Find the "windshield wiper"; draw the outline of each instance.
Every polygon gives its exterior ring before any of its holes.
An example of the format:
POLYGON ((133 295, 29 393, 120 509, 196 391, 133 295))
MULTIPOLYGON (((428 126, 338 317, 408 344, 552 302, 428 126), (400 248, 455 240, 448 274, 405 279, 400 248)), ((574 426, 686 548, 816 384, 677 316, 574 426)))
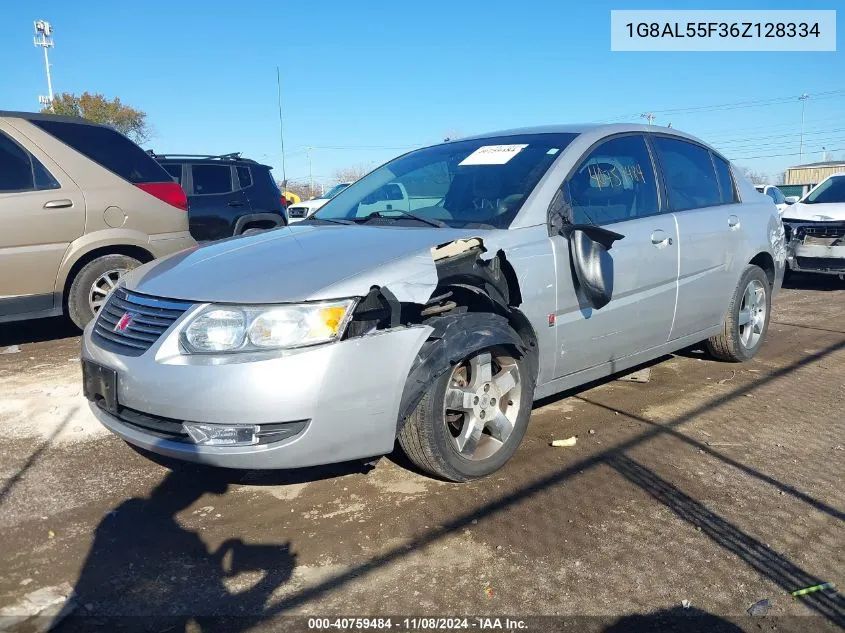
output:
MULTIPOLYGON (((403 216, 413 219, 422 223, 427 224, 436 228, 443 228, 447 226, 444 222, 437 220, 425 218, 401 209, 391 209, 388 211, 400 213, 403 216)), ((390 215, 386 215, 379 211, 375 211, 356 221, 364 223, 376 218, 389 219, 399 219, 390 215)))
POLYGON ((350 220, 331 218, 327 218, 315 217, 313 216, 301 221, 300 223, 315 221, 334 223, 344 225, 353 225, 356 223, 350 220))

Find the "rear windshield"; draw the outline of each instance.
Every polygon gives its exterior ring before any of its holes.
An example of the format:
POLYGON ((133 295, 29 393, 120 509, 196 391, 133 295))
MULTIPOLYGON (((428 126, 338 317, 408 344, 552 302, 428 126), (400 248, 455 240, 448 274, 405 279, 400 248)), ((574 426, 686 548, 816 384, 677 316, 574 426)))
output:
POLYGON ((159 183, 172 182, 172 178, 167 173, 153 158, 125 136, 112 129, 98 126, 50 120, 31 120, 30 122, 100 165, 131 183, 159 183))

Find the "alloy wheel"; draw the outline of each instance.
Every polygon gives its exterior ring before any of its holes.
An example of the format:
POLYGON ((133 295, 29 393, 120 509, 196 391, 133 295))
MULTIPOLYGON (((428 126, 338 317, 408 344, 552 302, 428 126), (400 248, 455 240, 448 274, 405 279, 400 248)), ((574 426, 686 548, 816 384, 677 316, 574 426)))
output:
POLYGON ((454 367, 446 389, 444 405, 444 418, 454 451, 466 459, 475 461, 488 458, 501 449, 512 433, 520 410, 521 378, 516 360, 503 353, 485 351, 454 367))
POLYGON ((94 314, 97 314, 104 304, 109 293, 116 287, 119 280, 127 271, 126 269, 113 269, 102 274, 95 280, 90 289, 88 298, 89 306, 94 314))
POLYGON ((763 284, 757 279, 752 279, 748 284, 744 292, 738 316, 739 337, 742 344, 746 349, 754 348, 758 343, 762 335, 767 320, 767 303, 766 290, 763 284))

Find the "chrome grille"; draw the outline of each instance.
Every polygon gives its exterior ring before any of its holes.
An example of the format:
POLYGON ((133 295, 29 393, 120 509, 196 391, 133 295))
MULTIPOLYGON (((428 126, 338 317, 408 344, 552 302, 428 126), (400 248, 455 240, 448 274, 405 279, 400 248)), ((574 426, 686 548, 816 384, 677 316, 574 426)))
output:
POLYGON ((132 292, 119 287, 111 295, 99 313, 93 331, 94 336, 103 347, 126 355, 139 356, 151 347, 159 338, 193 303, 152 297, 132 292), (125 329, 117 329, 118 324, 126 314, 131 315, 131 319, 125 329))

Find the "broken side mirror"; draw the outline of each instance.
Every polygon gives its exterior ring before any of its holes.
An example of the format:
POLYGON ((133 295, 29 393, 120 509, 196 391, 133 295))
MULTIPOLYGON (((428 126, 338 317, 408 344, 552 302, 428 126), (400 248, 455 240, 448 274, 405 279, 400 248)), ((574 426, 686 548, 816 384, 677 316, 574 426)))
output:
POLYGON ((569 224, 562 227, 561 234, 568 239, 570 247, 570 261, 575 278, 587 299, 594 309, 600 309, 610 302, 613 291, 614 269, 613 260, 609 253, 614 241, 623 239, 623 235, 597 226, 585 224, 569 224))

